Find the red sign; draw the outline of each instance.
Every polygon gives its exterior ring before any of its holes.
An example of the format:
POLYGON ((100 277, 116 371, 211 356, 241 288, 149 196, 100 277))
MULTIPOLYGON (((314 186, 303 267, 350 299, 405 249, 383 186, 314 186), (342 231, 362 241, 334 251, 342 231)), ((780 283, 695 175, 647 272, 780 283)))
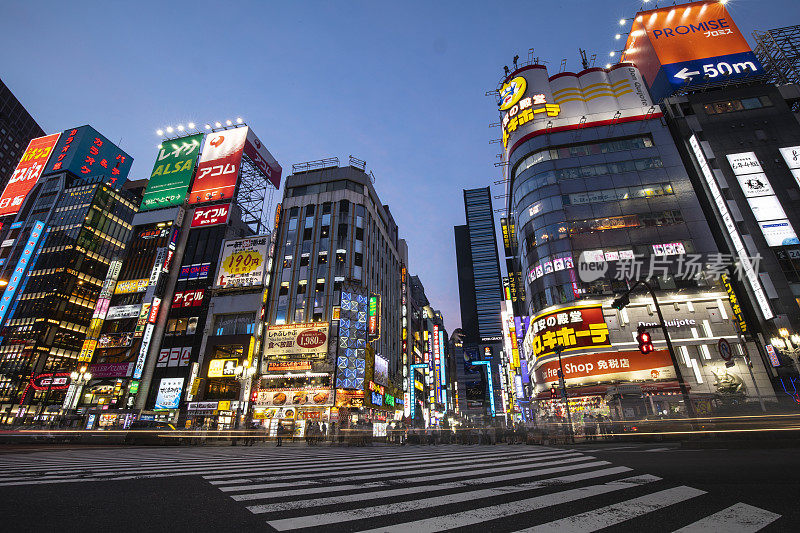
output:
POLYGON ((30 386, 36 390, 46 390, 48 389, 55 390, 67 389, 71 381, 70 374, 68 373, 56 373, 55 375, 51 373, 47 373, 45 374, 40 374, 35 377, 30 379, 30 386))
POLYGON ((274 185, 277 190, 280 186, 282 168, 271 154, 263 145, 256 135, 248 127, 248 131, 244 148, 244 152, 254 165, 262 171, 266 175, 268 180, 274 185))
POLYGON ((148 321, 151 324, 155 324, 157 319, 158 313, 160 308, 161 300, 160 298, 154 298, 149 312, 148 321))
POLYGON ((192 188, 189 194, 188 203, 195 204, 233 198, 238 180, 241 160, 249 127, 242 127, 214 133, 207 135, 199 162, 192 188))
POLYGON ((302 361, 276 361, 268 363, 268 371, 288 371, 292 370, 297 371, 308 370, 312 369, 311 361, 304 360, 302 361))
POLYGON ((174 308, 186 307, 201 306, 203 301, 204 293, 204 289, 196 289, 198 290, 178 291, 174 293, 173 299, 171 307, 174 308))
POLYGON ((44 170, 47 161, 61 134, 54 134, 48 136, 32 139, 7 184, 0 198, 0 216, 15 214, 19 211, 25 198, 34 186, 44 170))
MULTIPOLYGON (((675 377, 671 359, 667 350, 657 350, 645 355, 637 351, 631 351, 594 353, 563 358, 564 376, 565 380, 571 384, 592 383, 605 380, 614 380, 631 381, 671 379, 675 377)), ((545 362, 535 370, 536 382, 540 384, 555 383, 559 381, 558 374, 559 365, 558 360, 545 362)))
POLYGON ((312 329, 301 332, 298 336, 296 342, 299 347, 309 349, 317 348, 325 344, 327 338, 324 332, 312 329))
POLYGON ((203 227, 226 223, 227 222, 230 209, 230 204, 219 204, 219 205, 197 208, 196 207, 191 224, 191 228, 198 227, 203 227))

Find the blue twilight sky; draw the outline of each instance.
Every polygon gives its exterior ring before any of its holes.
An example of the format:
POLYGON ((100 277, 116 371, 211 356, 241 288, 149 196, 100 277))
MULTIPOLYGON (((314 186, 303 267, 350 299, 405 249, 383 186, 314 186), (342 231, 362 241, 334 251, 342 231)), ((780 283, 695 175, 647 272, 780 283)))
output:
MULTIPOLYGON (((515 53, 526 59, 529 47, 557 73, 562 58, 567 58, 568 70, 579 71, 578 46, 598 55, 598 65, 606 63, 609 51, 623 47, 613 39, 620 18, 632 16, 642 4, 632 0, 585 0, 480 2, 446 1, 326 1, 258 2, 230 1, 48 2, 5 0, 0 11, 0 76, 48 133, 88 122, 135 157, 131 178, 148 178, 156 153, 156 129, 191 121, 199 123, 243 116, 288 173, 293 163, 336 155, 345 162, 349 154, 365 159, 377 178, 376 187, 384 203, 388 203, 409 247, 411 272, 420 275, 432 304, 443 312, 448 331, 461 325, 452 226, 465 223, 461 189, 486 186, 501 177, 494 164, 500 145, 488 143, 500 131, 487 126, 498 119, 493 100, 483 94, 494 87, 515 53)), ((727 5, 743 33, 800 23, 800 0, 733 0, 727 5)), ((493 185, 493 195, 503 190, 493 185)))

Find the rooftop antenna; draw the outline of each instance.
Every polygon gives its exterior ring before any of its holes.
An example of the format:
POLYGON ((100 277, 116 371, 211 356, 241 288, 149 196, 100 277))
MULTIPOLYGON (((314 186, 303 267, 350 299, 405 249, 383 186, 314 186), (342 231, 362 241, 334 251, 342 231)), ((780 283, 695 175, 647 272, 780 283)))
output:
POLYGON ((584 70, 588 69, 589 68, 589 64, 587 60, 586 53, 587 52, 583 49, 579 48, 579 52, 581 57, 581 62, 584 70))
POLYGON ((562 73, 566 71, 567 59, 565 58, 564 57, 561 61, 560 70, 559 68, 559 73, 562 73))
POLYGON ((505 74, 506 78, 509 74, 509 67, 506 65, 503 66, 505 74))
POLYGON ((517 64, 519 59, 519 55, 515 55, 513 58, 513 63, 515 71, 517 68, 517 64))
POLYGON ((598 54, 592 54, 589 59, 591 67, 594 67, 597 55, 598 54))

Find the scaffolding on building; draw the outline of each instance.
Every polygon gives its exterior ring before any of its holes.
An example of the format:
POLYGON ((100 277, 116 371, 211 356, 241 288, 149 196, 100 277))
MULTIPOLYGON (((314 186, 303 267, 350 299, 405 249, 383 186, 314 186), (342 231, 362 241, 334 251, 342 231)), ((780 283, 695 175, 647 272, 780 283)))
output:
POLYGON ((247 225, 257 234, 270 233, 270 228, 267 219, 271 211, 275 189, 264 172, 245 154, 243 153, 240 168, 239 180, 235 202, 242 209, 242 220, 247 225))
POLYGON ((754 51, 770 81, 779 84, 800 83, 800 25, 790 26, 762 31, 753 31, 752 35, 756 43, 754 51))

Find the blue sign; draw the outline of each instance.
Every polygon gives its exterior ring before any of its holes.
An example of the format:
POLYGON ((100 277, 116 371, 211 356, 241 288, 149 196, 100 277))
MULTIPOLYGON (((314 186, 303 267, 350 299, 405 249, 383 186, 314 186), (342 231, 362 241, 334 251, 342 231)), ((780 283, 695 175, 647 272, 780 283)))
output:
POLYGON ((133 162, 133 158, 90 126, 87 125, 63 131, 42 175, 48 175, 64 171, 68 171, 79 177, 88 177, 103 176, 115 188, 119 189, 127 178, 133 162))
POLYGON ((731 80, 739 80, 750 77, 764 75, 764 69, 752 51, 732 54, 662 65, 650 86, 651 95, 654 102, 658 102, 682 89, 727 82, 731 80))
POLYGON ((471 364, 474 365, 485 365, 487 372, 487 386, 489 393, 491 415, 492 417, 496 416, 496 410, 495 405, 493 383, 492 376, 491 361, 487 360, 482 360, 480 361, 472 361, 471 364))
POLYGON ((31 231, 26 244, 11 277, 0 300, 0 325, 3 322, 19 286, 27 271, 37 245, 40 240, 45 228, 44 222, 40 221, 36 221, 31 231))
POLYGON ((23 226, 24 221, 19 221, 12 224, 11 223, 10 229, 15 229, 19 228, 23 226))

